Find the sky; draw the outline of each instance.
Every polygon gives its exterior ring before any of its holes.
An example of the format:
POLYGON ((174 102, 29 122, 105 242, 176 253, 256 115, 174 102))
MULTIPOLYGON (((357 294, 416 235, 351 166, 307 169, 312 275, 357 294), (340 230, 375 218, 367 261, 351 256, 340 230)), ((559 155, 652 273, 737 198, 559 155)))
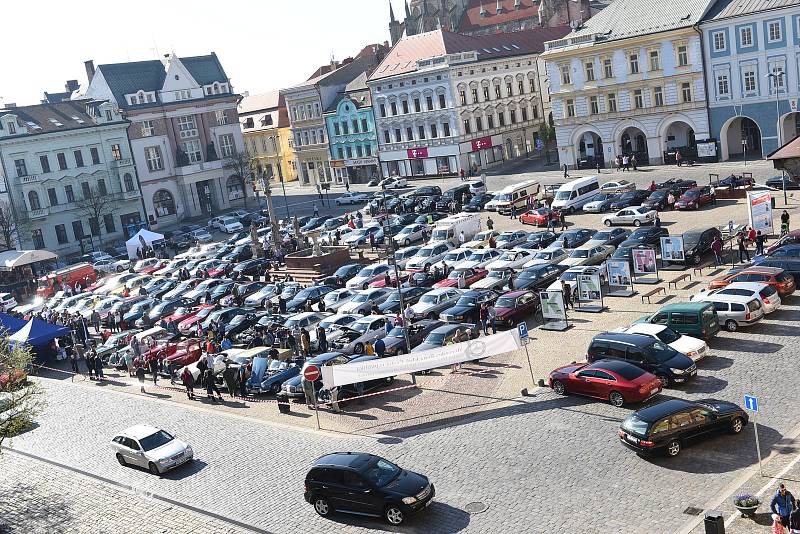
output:
POLYGON ((0 50, 2 72, 14 74, 0 80, 0 104, 30 105, 39 103, 44 92, 62 92, 67 79, 77 79, 82 84, 86 82, 84 61, 92 59, 95 65, 155 59, 174 51, 179 57, 216 53, 237 92, 255 94, 293 85, 307 79, 320 65, 330 63, 331 55, 338 60, 354 55, 368 44, 389 41, 389 1, 393 3, 396 16, 401 20, 404 14, 403 0, 236 0, 224 2, 204 0, 189 2, 143 0, 110 4, 96 0, 83 0, 79 2, 38 2, 14 0, 3 3, 3 19, 14 21, 13 44, 6 39, 0 50))

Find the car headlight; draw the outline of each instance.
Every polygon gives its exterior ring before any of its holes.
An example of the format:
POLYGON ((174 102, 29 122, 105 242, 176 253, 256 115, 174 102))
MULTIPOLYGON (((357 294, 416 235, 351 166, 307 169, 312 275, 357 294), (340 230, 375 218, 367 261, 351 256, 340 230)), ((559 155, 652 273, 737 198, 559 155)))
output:
POLYGON ((157 461, 159 462, 157 463, 162 464, 167 464, 169 462, 169 458, 164 458, 157 461))
POLYGON ((672 372, 675 374, 685 374, 686 370, 674 368, 670 368, 671 372, 672 372))
POLYGON ((189 456, 193 455, 193 450, 191 446, 189 445, 188 445, 184 452, 185 454, 185 455, 189 456))
POLYGON ((697 351, 690 351, 686 353, 687 358, 688 357, 692 357, 697 355, 698 354, 697 351))
POLYGON ((407 505, 410 505, 416 502, 417 500, 417 498, 413 496, 408 496, 410 497, 404 497, 402 500, 403 503, 407 505))

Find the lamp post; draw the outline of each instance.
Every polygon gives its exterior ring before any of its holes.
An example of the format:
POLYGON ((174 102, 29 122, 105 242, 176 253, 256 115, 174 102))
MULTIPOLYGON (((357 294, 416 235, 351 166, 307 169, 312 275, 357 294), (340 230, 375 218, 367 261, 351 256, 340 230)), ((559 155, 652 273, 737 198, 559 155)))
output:
POLYGON ((780 82, 785 73, 781 71, 779 72, 772 72, 766 75, 766 77, 772 79, 774 83, 775 100, 776 108, 776 121, 778 148, 782 147, 782 129, 780 123, 779 97, 780 91, 780 82))
MULTIPOLYGON (((277 164, 279 179, 282 187, 284 203, 286 212, 286 220, 289 221, 291 217, 290 217, 287 199, 284 180, 283 178, 281 162, 279 161, 277 164)), ((269 216, 274 216, 271 212, 269 216)))
POLYGON ((747 141, 746 139, 742 139, 741 143, 742 143, 743 152, 744 160, 744 165, 746 168, 746 164, 747 160, 746 157, 747 141))

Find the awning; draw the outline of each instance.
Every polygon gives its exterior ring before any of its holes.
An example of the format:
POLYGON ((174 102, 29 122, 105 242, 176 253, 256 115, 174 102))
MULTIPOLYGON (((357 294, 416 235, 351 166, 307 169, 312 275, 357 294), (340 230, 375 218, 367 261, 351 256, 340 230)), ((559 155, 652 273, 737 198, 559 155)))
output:
POLYGON ((43 345, 55 338, 65 336, 70 333, 70 329, 64 326, 51 324, 36 318, 26 322, 17 318, 4 314, 0 314, 0 323, 9 331, 17 330, 9 337, 9 341, 15 342, 26 343, 33 346, 43 345))
POLYGON ((164 235, 144 229, 140 229, 136 234, 126 241, 126 248, 128 253, 129 259, 137 259, 137 250, 145 245, 150 246, 155 242, 164 240, 164 235))
POLYGON ((0 253, 0 271, 11 271, 13 268, 41 261, 58 259, 58 255, 46 250, 30 250, 24 251, 12 250, 8 250, 0 253))

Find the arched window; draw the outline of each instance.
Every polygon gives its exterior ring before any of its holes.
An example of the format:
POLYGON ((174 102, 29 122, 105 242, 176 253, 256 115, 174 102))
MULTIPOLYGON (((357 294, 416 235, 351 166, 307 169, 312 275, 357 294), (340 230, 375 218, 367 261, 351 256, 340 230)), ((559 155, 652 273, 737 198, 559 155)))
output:
POLYGON ((28 198, 31 210, 39 210, 41 207, 38 194, 36 191, 30 191, 28 194, 28 198))
POLYGON ((243 182, 241 178, 235 175, 228 177, 227 181, 226 186, 228 194, 228 201, 240 199, 244 197, 244 191, 243 182))
POLYGON ((132 175, 129 173, 125 173, 123 178, 124 182, 125 191, 127 192, 136 190, 135 189, 135 187, 132 175))
POLYGON ((153 203, 155 211, 158 216, 164 216, 173 215, 176 213, 176 209, 174 199, 171 193, 164 189, 160 189, 153 196, 153 203))

